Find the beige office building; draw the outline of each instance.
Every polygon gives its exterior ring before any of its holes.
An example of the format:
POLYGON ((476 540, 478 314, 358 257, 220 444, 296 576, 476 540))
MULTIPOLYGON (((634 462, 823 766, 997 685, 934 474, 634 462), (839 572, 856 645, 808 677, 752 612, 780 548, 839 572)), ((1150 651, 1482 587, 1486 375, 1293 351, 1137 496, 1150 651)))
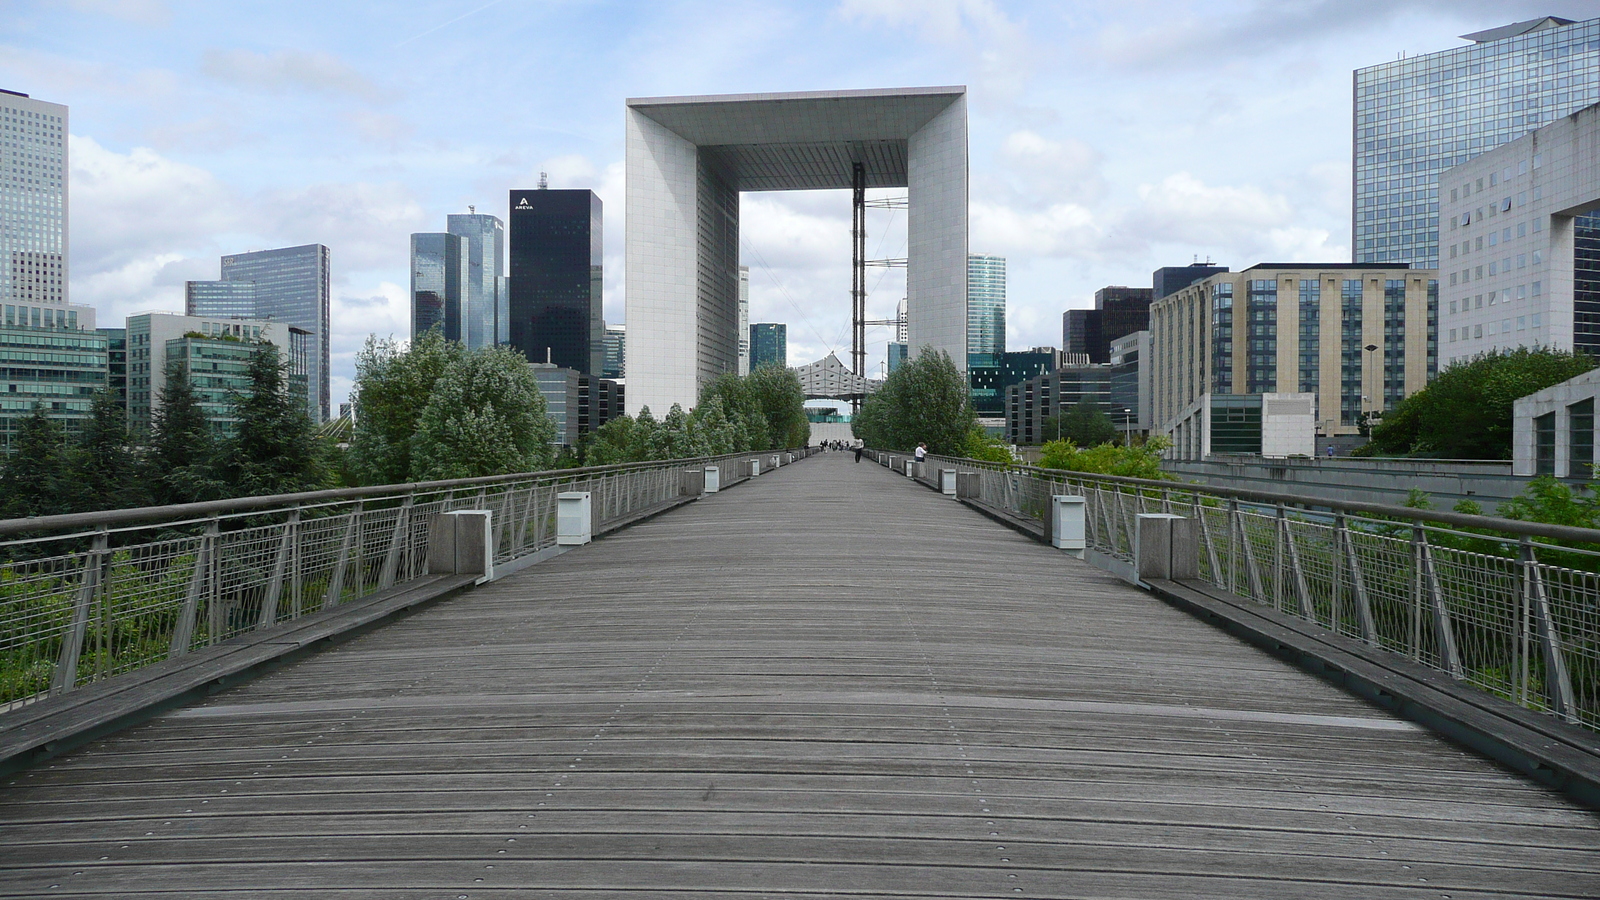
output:
POLYGON ((1362 412, 1392 409, 1405 397, 1425 386, 1437 366, 1437 271, 1365 264, 1260 264, 1242 271, 1217 274, 1156 301, 1151 307, 1153 431, 1170 436, 1206 395, 1314 394, 1316 431, 1319 436, 1357 434, 1362 412))

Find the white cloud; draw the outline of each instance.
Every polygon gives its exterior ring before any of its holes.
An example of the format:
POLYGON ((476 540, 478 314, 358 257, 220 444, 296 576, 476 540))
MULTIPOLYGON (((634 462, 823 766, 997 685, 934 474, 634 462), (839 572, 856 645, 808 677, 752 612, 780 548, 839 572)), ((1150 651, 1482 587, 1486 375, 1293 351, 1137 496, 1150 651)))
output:
POLYGON ((1047 138, 1033 131, 1024 129, 1010 133, 1001 144, 999 156, 1004 172, 1016 181, 1014 194, 1021 200, 1050 204, 1064 202, 1091 204, 1100 200, 1105 192, 1101 154, 1085 141, 1075 138, 1058 141, 1047 138))
POLYGON ((1294 217, 1289 200, 1280 194, 1272 194, 1254 186, 1210 186, 1186 171, 1170 174, 1159 183, 1141 185, 1138 189, 1139 204, 1128 215, 1123 223, 1121 239, 1131 244, 1172 242, 1210 247, 1234 244, 1270 229, 1287 225, 1294 217))
POLYGON ((407 186, 397 183, 321 183, 297 190, 271 192, 262 198, 257 209, 259 231, 286 246, 314 243, 328 244, 333 254, 333 267, 344 272, 409 268, 409 235, 414 232, 442 229, 444 223, 431 220, 407 186))
POLYGON ((1025 210, 990 201, 973 200, 970 204, 972 252, 1018 257, 1038 256, 1049 257, 1092 257, 1097 255, 1103 232, 1090 210, 1083 206, 1070 203, 1053 204, 1042 210, 1025 210))
POLYGON ((136 148, 123 155, 106 149, 92 138, 74 135, 69 138, 70 220, 73 269, 87 273, 121 269, 131 261, 206 245, 212 236, 231 230, 237 203, 232 191, 206 170, 168 159, 147 148, 136 148))
POLYGON ((261 90, 273 93, 304 92, 352 96, 369 101, 386 100, 388 93, 349 65, 329 53, 294 50, 280 50, 270 53, 259 53, 243 49, 225 50, 212 49, 205 52, 201 70, 220 81, 248 89, 261 90))

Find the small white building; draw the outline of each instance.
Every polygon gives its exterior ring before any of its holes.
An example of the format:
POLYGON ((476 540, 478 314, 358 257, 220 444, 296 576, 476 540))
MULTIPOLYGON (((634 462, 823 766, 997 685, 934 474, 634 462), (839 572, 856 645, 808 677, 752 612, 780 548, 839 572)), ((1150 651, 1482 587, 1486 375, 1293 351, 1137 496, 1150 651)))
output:
POLYGON ((1596 398, 1600 396, 1600 369, 1596 369, 1516 400, 1513 409, 1513 474, 1520 476, 1552 475, 1562 478, 1590 479, 1593 474, 1595 439, 1595 416, 1596 398))
POLYGON ((1202 460, 1218 455, 1241 455, 1283 458, 1294 456, 1314 456, 1316 451, 1317 398, 1314 393, 1228 394, 1204 394, 1190 404, 1161 432, 1173 442, 1167 458, 1182 460, 1202 460))

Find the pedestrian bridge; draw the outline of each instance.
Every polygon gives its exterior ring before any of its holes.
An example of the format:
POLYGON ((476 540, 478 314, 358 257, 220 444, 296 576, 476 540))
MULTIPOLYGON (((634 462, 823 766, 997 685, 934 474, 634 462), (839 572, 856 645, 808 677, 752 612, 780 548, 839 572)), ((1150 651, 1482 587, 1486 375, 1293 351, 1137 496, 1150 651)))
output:
MULTIPOLYGON (((0 777, 0 897, 361 898, 713 897, 1408 898, 1590 898, 1600 895, 1600 817, 1574 800, 1289 664, 1156 596, 886 467, 839 452, 802 459, 640 521, 486 583, 445 578, 440 598, 370 612, 355 635, 0 777)), ((0 740, 48 723, 8 719, 84 696, 103 704, 136 703, 106 687, 137 673, 91 682, 0 715, 0 740)), ((309 646, 327 636, 285 637, 289 575, 280 570, 261 641, 309 646)), ((404 559, 378 567, 374 604, 405 593, 404 559)), ((159 678, 222 658, 199 648, 153 665, 159 678)))

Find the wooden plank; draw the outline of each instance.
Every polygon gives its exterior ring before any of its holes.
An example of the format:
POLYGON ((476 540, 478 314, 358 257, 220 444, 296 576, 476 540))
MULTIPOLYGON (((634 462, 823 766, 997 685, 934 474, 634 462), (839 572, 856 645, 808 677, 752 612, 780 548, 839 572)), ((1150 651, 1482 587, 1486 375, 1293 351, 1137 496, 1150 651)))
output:
POLYGON ((1591 812, 1197 621, 1153 598, 877 466, 856 466, 842 453, 784 467, 403 619, 0 781, 0 896, 458 897, 855 895, 890 897, 1575 897, 1600 895, 1600 824, 1591 812))

